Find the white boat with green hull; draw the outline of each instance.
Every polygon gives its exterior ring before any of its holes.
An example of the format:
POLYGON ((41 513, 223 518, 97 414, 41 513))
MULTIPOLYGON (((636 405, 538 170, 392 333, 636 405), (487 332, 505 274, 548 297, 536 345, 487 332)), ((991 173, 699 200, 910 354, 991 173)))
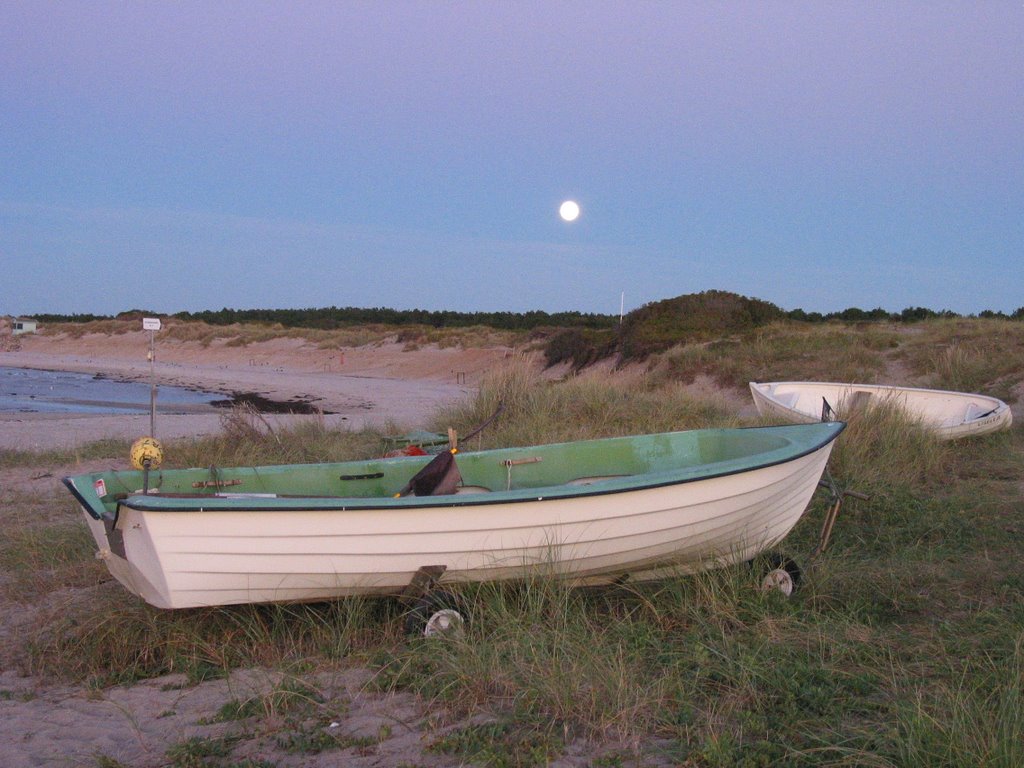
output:
POLYGON ((64 478, 65 484, 81 504, 103 560, 113 575, 129 590, 158 608, 331 599, 350 595, 402 593, 419 574, 430 573, 442 583, 518 578, 533 572, 557 573, 581 584, 602 584, 625 578, 642 579, 669 572, 688 573, 750 559, 781 541, 806 511, 843 422, 759 428, 696 430, 457 454, 435 489, 409 481, 438 463, 438 457, 408 457, 339 463, 234 468, 99 472, 64 478))
POLYGON ((827 418, 847 419, 858 409, 875 404, 884 404, 898 406, 943 441, 986 434, 1011 427, 1013 414, 1003 401, 986 395, 928 389, 883 385, 800 381, 790 382, 749 383, 752 397, 760 414, 799 423, 808 423, 827 418))

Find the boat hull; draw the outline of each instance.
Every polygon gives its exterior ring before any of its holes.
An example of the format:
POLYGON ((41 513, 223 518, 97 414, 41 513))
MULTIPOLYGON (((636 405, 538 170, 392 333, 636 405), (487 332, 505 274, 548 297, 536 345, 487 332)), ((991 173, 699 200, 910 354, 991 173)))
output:
POLYGON ((941 440, 950 440, 983 435, 1009 428, 1012 423, 1012 414, 1008 406, 1000 400, 985 395, 907 387, 820 382, 776 382, 766 383, 750 382, 750 389, 755 405, 761 415, 799 423, 809 423, 821 420, 824 399, 840 418, 846 418, 857 403, 884 403, 897 405, 941 440))
MULTIPOLYGON (((597 477, 581 484, 437 497, 403 500, 298 498, 265 497, 210 499, 201 504, 131 495, 118 503, 116 521, 95 517, 95 505, 84 504, 87 520, 109 570, 126 588, 158 608, 180 608, 231 604, 319 600, 356 595, 399 593, 411 583, 418 570, 427 566, 443 571, 444 582, 504 580, 542 573, 568 578, 579 584, 598 584, 627 578, 640 579, 667 572, 689 573, 750 559, 781 541, 800 518, 812 497, 842 424, 825 425, 817 444, 789 453, 773 450, 763 466, 738 467, 736 458, 722 460, 721 472, 688 472, 682 479, 656 472, 642 481, 597 477)), ((92 476, 65 480, 81 493, 92 476)))

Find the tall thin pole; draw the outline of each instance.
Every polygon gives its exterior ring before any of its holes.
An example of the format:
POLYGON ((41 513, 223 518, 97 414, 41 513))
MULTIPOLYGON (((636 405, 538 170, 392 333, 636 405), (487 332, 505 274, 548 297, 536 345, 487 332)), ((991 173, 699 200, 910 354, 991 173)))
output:
POLYGON ((620 325, 622 324, 624 316, 624 290, 620 297, 620 325))
POLYGON ((150 437, 156 437, 155 426, 156 396, 157 392, 154 367, 155 361, 155 331, 150 330, 150 347, 149 354, 151 381, 151 397, 150 420, 150 429, 149 433, 150 437))

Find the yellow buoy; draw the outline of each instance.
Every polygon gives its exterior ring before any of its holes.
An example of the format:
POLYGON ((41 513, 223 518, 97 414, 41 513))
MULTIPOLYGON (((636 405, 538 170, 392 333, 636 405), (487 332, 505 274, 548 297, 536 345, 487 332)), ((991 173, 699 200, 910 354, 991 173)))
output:
POLYGON ((133 443, 130 450, 130 460, 133 467, 139 470, 146 468, 146 463, 148 460, 148 468, 153 469, 159 467, 163 459, 163 449, 161 443, 155 438, 146 436, 140 438, 133 443))

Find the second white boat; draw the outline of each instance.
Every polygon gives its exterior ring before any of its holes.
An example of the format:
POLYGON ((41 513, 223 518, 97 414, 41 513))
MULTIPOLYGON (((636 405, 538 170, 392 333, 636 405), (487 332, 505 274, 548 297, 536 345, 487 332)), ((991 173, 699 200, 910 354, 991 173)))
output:
POLYGON ((943 440, 949 440, 986 434, 1008 428, 1012 422, 1011 410, 1003 401, 990 396, 949 391, 882 385, 801 381, 754 383, 749 384, 754 402, 760 414, 802 423, 839 418, 845 419, 858 409, 873 404, 892 404, 898 406, 943 440))

